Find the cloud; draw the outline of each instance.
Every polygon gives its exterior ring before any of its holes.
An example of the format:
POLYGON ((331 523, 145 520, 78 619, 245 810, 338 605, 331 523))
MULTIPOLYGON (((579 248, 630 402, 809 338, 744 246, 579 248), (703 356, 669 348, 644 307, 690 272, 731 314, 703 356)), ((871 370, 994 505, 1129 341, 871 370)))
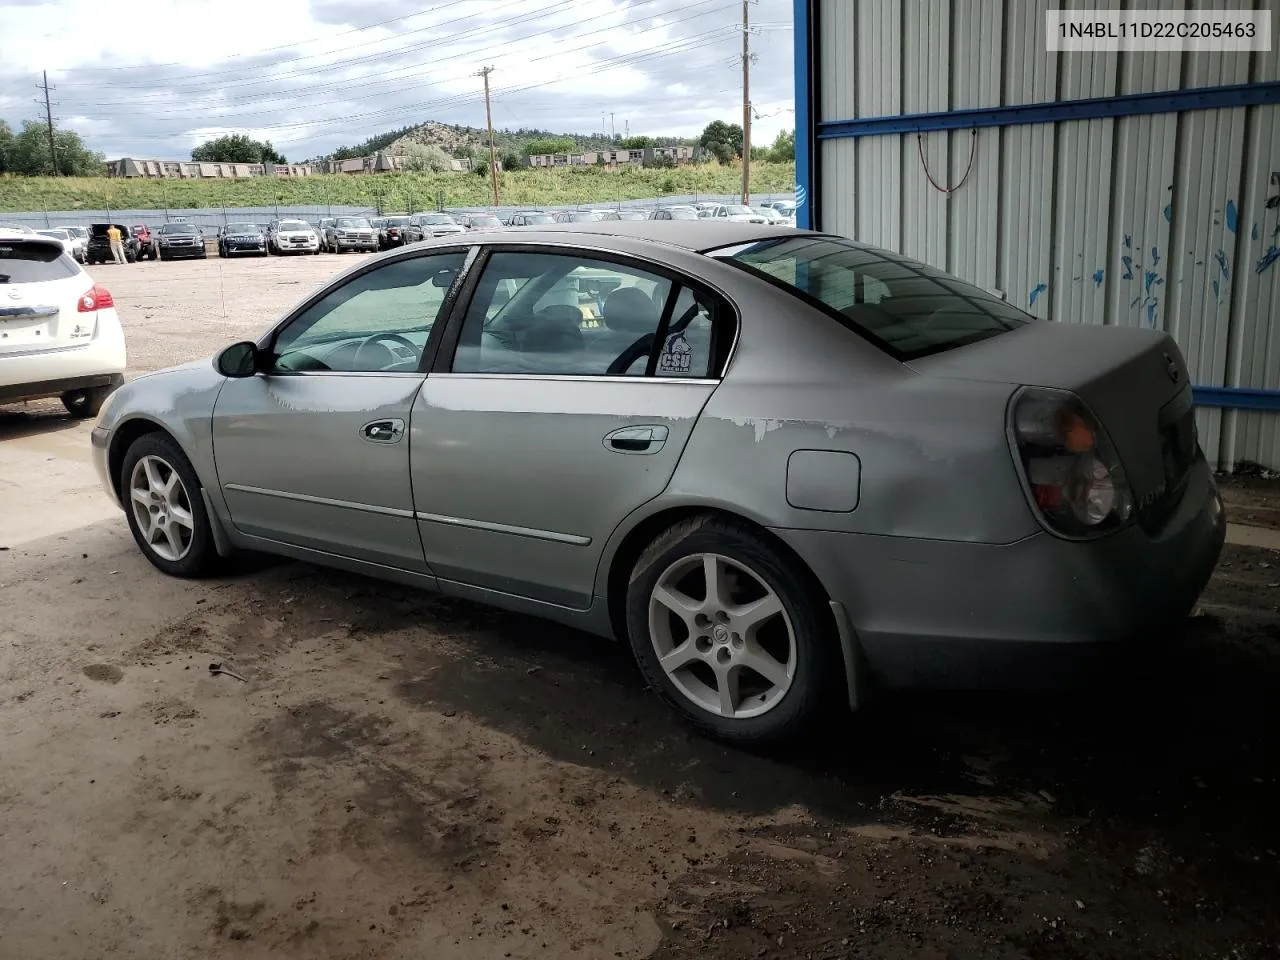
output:
MULTIPOLYGON (((44 0, 18 11, 8 0, 0 8, 0 35, 5 37, 5 59, 0 65, 0 116, 15 126, 36 114, 31 100, 41 67, 50 63, 56 118, 109 156, 181 158, 208 136, 233 130, 272 140, 291 160, 313 157, 383 132, 427 120, 483 127, 485 102, 477 69, 490 64, 495 127, 530 127, 577 133, 605 131, 693 136, 714 118, 741 122, 740 5, 732 0, 438 0, 424 9, 421 0, 284 0, 250 6, 247 0, 206 7, 195 23, 185 0, 149 0, 146 16, 134 17, 96 0, 44 0)), ((757 114, 753 139, 760 144, 793 125, 790 0, 761 0, 754 4, 752 94, 757 114)))

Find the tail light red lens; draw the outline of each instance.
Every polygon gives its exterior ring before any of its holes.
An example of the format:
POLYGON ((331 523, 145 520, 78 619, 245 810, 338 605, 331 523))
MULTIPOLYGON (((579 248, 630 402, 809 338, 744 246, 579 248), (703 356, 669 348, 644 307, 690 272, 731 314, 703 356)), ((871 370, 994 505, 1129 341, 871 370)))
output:
POLYGON ((104 287, 96 284, 79 299, 77 312, 86 313, 115 306, 111 293, 104 287))
POLYGON ((1096 536, 1125 525, 1133 515, 1133 499, 1122 464, 1104 429, 1080 398, 1068 391, 1024 387, 1015 397, 1010 409, 1010 432, 1034 506, 1049 528, 1060 535, 1077 538, 1096 536))

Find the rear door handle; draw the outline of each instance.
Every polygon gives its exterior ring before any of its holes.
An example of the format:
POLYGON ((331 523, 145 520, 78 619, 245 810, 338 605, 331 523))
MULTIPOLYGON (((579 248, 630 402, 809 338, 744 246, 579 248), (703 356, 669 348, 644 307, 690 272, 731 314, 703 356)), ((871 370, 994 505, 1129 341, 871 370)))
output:
POLYGON ((360 429, 360 434, 363 439, 371 443, 389 444, 398 442, 404 434, 404 420, 396 418, 373 421, 364 425, 360 429))
POLYGON ((604 437, 604 445, 615 452, 630 454, 647 454, 657 452, 669 437, 669 428, 663 425, 642 425, 621 428, 611 432, 604 437))

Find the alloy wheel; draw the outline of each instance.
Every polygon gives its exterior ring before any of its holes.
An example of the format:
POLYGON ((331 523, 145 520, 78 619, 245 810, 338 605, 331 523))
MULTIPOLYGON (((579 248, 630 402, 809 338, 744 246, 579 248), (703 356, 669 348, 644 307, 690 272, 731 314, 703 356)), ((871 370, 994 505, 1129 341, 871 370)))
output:
POLYGON ((740 562, 716 553, 695 553, 675 561, 657 578, 649 603, 649 634, 660 665, 677 690, 688 700, 705 711, 727 719, 744 719, 764 714, 777 705, 790 690, 796 669, 797 649, 794 628, 778 595, 761 576, 740 562))
POLYGON ((137 527, 148 547, 160 558, 173 562, 181 560, 190 551, 195 530, 195 524, 188 492, 176 470, 160 457, 149 455, 140 459, 134 467, 130 479, 130 500, 137 527))

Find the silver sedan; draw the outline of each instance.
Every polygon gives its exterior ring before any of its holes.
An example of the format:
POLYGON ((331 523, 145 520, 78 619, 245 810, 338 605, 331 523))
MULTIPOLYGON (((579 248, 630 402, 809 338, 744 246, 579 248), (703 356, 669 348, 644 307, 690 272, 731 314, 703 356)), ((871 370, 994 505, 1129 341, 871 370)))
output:
POLYGON ((780 739, 812 723, 833 695, 856 707, 870 684, 962 686, 1038 682, 1091 651, 1123 649, 1142 630, 1187 615, 1215 565, 1226 530, 1220 499, 1197 440, 1186 367, 1176 344, 1160 331, 1042 323, 994 296, 918 262, 835 236, 744 223, 606 222, 441 238, 365 260, 316 291, 255 342, 234 343, 215 357, 133 380, 109 398, 92 437, 96 467, 148 560, 169 575, 197 576, 240 549, 267 551, 499 605, 628 642, 651 687, 705 733, 742 742, 780 739))

